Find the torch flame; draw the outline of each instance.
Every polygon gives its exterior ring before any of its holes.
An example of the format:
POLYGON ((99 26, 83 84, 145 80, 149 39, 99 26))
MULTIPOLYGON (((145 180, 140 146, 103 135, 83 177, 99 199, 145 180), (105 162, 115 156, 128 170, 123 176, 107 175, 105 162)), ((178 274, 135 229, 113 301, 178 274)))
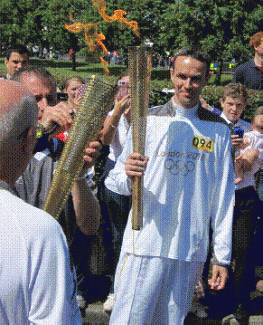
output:
MULTIPOLYGON (((86 42, 91 52, 95 52, 97 48, 101 48, 103 53, 106 55, 109 53, 103 42, 105 38, 104 34, 98 33, 98 29, 96 23, 91 23, 85 24, 77 22, 73 19, 72 12, 69 16, 73 24, 71 25, 65 25, 65 28, 71 32, 75 33, 79 33, 84 30, 85 38, 86 42)), ((106 1, 102 0, 92 0, 94 6, 98 11, 101 16, 105 21, 110 23, 115 21, 124 23, 124 24, 133 29, 133 31, 138 38, 139 36, 138 23, 135 21, 129 21, 123 16, 127 14, 124 10, 115 10, 112 16, 108 16, 105 11, 106 11, 106 1)), ((104 67, 106 73, 110 73, 107 67, 108 63, 101 57, 100 58, 101 62, 104 67)))
POLYGON ((101 16, 104 20, 105 22, 109 22, 110 23, 116 21, 121 22, 125 24, 129 27, 132 28, 136 36, 139 37, 138 23, 135 21, 130 21, 130 22, 123 16, 127 14, 125 11, 121 10, 115 10, 112 16, 107 15, 106 12, 106 2, 103 0, 92 0, 95 8, 96 8, 101 16))
MULTIPOLYGON (((90 51, 94 53, 99 46, 102 50, 104 54, 108 54, 108 52, 105 46, 102 41, 106 40, 104 34, 100 33, 97 32, 97 25, 94 23, 84 24, 76 22, 75 22, 71 25, 65 25, 65 28, 71 32, 75 33, 79 33, 84 30, 85 39, 90 51)), ((101 56, 100 58, 101 62, 104 67, 106 73, 109 73, 108 67, 107 69, 108 64, 101 56)))

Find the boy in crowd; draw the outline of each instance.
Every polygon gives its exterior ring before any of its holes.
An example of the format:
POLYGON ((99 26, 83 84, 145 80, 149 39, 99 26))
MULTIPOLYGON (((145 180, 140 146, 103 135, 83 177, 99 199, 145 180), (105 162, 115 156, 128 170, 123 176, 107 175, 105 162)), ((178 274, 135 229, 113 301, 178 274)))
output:
MULTIPOLYGON (((234 296, 236 308, 234 314, 223 320, 224 325, 230 318, 234 318, 238 321, 246 321, 248 317, 250 293, 254 285, 255 273, 254 261, 251 253, 253 250, 251 239, 255 229, 258 214, 259 198, 255 188, 255 181, 254 177, 255 167, 255 157, 258 153, 257 149, 252 146, 246 149, 246 158, 244 167, 245 169, 244 179, 237 182, 235 193, 235 204, 233 222, 233 243, 232 241, 233 254, 232 259, 235 263, 235 267, 233 273, 235 287, 234 292, 234 296)), ((246 89, 243 85, 231 83, 225 87, 221 103, 223 111, 221 116, 228 124, 232 132, 231 138, 233 147, 233 155, 243 148, 243 138, 234 132, 235 128, 243 129, 245 133, 252 131, 251 123, 244 121, 240 118, 246 106, 248 95, 246 89)))

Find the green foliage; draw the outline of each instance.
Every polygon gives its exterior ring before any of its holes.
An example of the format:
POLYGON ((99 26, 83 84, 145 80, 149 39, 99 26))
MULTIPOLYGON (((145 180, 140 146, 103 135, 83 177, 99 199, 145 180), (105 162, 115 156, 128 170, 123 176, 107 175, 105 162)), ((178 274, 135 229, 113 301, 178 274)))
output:
POLYGON ((248 41, 251 36, 262 28, 263 8, 259 1, 243 0, 180 0, 176 1, 160 0, 106 0, 107 5, 106 12, 110 17, 116 9, 121 9, 128 13, 124 16, 129 21, 137 21, 139 25, 140 38, 136 37, 130 28, 122 23, 105 23, 90 0, 65 0, 61 1, 55 0, 2 0, 0 4, 0 34, 1 46, 5 48, 15 43, 25 44, 31 47, 36 45, 64 53, 74 46, 80 49, 86 47, 84 33, 74 34, 65 29, 65 23, 71 24, 69 17, 70 12, 76 21, 84 23, 96 22, 98 26, 98 32, 102 32, 106 37, 105 44, 109 51, 117 50, 121 54, 127 55, 127 46, 142 44, 147 40, 153 42, 153 52, 162 54, 175 50, 179 47, 196 43, 211 54, 214 62, 218 62, 235 58, 237 63, 244 61, 253 54, 253 49, 249 49, 248 41))
POLYGON ((146 38, 154 43, 154 50, 160 52, 164 52, 162 41, 159 36, 160 26, 160 22, 162 18, 162 15, 169 6, 171 1, 165 0, 132 0, 128 1, 124 0, 107 0, 107 14, 111 16, 116 9, 123 9, 128 14, 124 17, 129 21, 137 21, 139 26, 140 38, 138 39, 131 30, 131 29, 119 23, 113 23, 111 24, 101 21, 100 26, 101 30, 106 36, 105 44, 110 51, 117 50, 122 54, 127 54, 127 50, 128 46, 143 44, 146 38))
POLYGON ((172 5, 174 14, 171 14, 171 8, 169 8, 165 14, 162 28, 164 31, 172 29, 172 33, 169 34, 170 42, 174 41, 173 48, 190 44, 197 44, 210 53, 213 58, 224 60, 230 60, 234 58, 238 61, 242 61, 248 58, 251 53, 248 47, 248 40, 253 34, 261 29, 262 20, 259 15, 262 17, 262 7, 258 1, 238 0, 180 0, 172 5))
POLYGON ((218 86, 212 85, 213 86, 208 86, 204 88, 202 92, 202 96, 207 102, 210 106, 215 106, 213 107, 219 108, 221 107, 220 103, 220 99, 222 96, 223 92, 223 88, 222 86, 218 86))
POLYGON ((170 70, 168 69, 152 69, 151 76, 152 79, 164 80, 165 79, 170 79, 170 70))
MULTIPOLYGON (((233 75, 229 74, 228 75, 224 74, 220 76, 220 85, 223 86, 224 86, 229 83, 233 80, 233 75)), ((208 85, 212 85, 216 83, 215 82, 216 75, 212 75, 210 79, 209 80, 208 85)))
POLYGON ((39 26, 38 8, 41 2, 37 0, 21 0, 19 1, 11 0, 0 1, 0 38, 2 47, 6 47, 12 44, 33 44, 37 41, 39 26))
POLYGON ((152 107, 165 104, 166 103, 167 103, 172 96, 172 94, 166 94, 161 92, 161 91, 152 90, 150 91, 149 102, 149 107, 152 107))

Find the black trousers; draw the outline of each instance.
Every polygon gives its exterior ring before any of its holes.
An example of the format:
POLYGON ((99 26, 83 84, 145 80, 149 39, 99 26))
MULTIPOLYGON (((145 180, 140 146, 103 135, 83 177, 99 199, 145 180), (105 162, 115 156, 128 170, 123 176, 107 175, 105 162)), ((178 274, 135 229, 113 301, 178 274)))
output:
POLYGON ((246 308, 249 302, 249 294, 255 284, 255 251, 257 248, 253 246, 254 241, 253 238, 256 227, 257 217, 259 214, 259 198, 257 193, 254 188, 251 186, 235 191, 235 203, 233 223, 232 259, 234 263, 234 272, 233 272, 235 292, 235 299, 237 304, 241 304, 246 308))

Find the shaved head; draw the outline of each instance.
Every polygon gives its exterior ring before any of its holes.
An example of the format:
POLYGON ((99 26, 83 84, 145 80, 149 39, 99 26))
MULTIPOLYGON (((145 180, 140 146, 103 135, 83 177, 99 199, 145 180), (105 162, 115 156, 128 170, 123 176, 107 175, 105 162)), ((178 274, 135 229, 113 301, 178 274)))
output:
POLYGON ((24 87, 20 83, 2 79, 4 80, 0 80, 0 114, 1 118, 0 123, 0 140, 1 144, 7 140, 12 141, 11 137, 13 138, 18 136, 29 127, 37 125, 38 108, 37 107, 36 102, 32 94, 24 87))
POLYGON ((11 185, 14 184, 17 179, 25 169, 32 156, 33 149, 35 144, 35 128, 37 125, 38 113, 38 109, 36 101, 31 93, 20 83, 7 80, 0 80, 0 179, 11 185))

